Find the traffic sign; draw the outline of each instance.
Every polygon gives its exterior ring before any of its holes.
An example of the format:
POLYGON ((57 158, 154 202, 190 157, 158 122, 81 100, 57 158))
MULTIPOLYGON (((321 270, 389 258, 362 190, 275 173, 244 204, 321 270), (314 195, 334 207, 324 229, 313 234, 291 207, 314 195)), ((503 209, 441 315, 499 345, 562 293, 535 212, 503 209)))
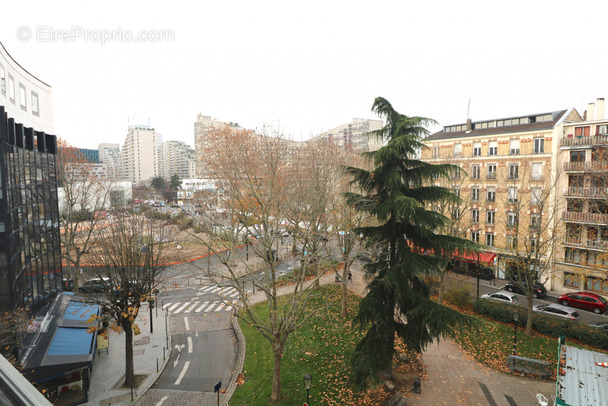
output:
POLYGON ((219 381, 214 387, 214 393, 218 392, 220 390, 221 386, 221 381, 219 381))

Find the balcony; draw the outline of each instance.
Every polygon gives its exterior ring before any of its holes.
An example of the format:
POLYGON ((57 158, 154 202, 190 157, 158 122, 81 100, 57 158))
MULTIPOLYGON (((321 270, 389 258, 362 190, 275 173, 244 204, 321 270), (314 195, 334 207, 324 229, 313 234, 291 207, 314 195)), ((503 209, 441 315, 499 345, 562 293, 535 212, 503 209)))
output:
POLYGON ((599 198, 606 198, 608 195, 608 188, 604 187, 568 187, 563 189, 566 196, 576 197, 599 198))
POLYGON ((587 240, 583 241, 582 239, 578 238, 567 238, 567 237, 562 240, 563 245, 571 246, 578 248, 585 248, 604 251, 608 249, 608 240, 587 240))
POLYGON ((597 171, 608 170, 608 161, 595 161, 591 162, 564 162, 564 171, 588 172, 597 171))
POLYGON ((572 222, 594 224, 608 224, 608 214, 594 213, 567 212, 565 212, 563 216, 563 220, 567 222, 572 222))
POLYGON ((600 145, 604 145, 608 144, 608 135, 596 135, 594 136, 589 136, 570 138, 562 138, 560 142, 560 146, 583 146, 600 145))
POLYGON ((486 177, 486 179, 496 179, 496 173, 494 172, 492 173, 488 173, 486 177))

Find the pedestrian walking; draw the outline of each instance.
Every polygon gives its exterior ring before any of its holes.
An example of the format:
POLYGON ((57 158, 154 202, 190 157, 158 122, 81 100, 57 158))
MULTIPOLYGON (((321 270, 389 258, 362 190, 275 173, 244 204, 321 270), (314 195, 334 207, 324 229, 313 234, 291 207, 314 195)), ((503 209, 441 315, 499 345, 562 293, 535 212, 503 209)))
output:
POLYGON ((348 282, 352 282, 352 273, 350 270, 348 274, 348 278, 347 280, 348 282))

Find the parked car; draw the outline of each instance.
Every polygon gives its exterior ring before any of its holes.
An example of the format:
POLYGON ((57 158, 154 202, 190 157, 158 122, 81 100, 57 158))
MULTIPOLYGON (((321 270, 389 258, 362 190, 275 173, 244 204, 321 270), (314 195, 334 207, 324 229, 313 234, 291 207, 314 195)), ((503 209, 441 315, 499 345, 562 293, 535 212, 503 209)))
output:
POLYGON ((520 301, 518 297, 513 293, 511 292, 498 291, 500 292, 489 293, 491 294, 485 294, 480 297, 482 299, 489 299, 499 301, 510 304, 519 305, 520 301))
POLYGON ((79 286, 79 291, 87 293, 97 293, 112 290, 112 284, 109 278, 105 277, 101 278, 93 278, 86 281, 79 286))
POLYGON ((62 287, 64 291, 72 291, 74 288, 74 282, 73 278, 69 277, 63 277, 62 282, 62 287))
POLYGON ((593 311, 597 314, 603 314, 608 308, 608 302, 603 296, 588 292, 578 292, 574 293, 570 293, 562 295, 558 298, 558 302, 565 306, 570 306, 593 311))
POLYGON ((549 303, 549 304, 533 305, 533 311, 542 314, 559 317, 575 321, 580 321, 580 315, 573 309, 569 307, 564 306, 557 304, 549 303))
MULTIPOLYGON (((518 282, 509 281, 503 288, 509 291, 509 292, 513 292, 521 294, 526 294, 522 288, 521 284, 518 282)), ((534 298, 542 298, 546 296, 547 292, 546 288, 542 284, 537 282, 535 285, 533 294, 534 298)), ((527 283, 523 282, 523 287, 525 287, 527 283)))

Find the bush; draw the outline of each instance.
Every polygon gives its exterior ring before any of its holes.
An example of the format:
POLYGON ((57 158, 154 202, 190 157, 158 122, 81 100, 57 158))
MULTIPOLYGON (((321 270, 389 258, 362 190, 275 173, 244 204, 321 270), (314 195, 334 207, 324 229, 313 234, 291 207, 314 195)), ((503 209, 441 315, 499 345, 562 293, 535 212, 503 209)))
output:
POLYGON ((469 292, 467 288, 463 286, 456 287, 452 287, 447 290, 445 294, 445 299, 454 305, 458 307, 463 308, 469 306, 471 302, 471 298, 469 292))

